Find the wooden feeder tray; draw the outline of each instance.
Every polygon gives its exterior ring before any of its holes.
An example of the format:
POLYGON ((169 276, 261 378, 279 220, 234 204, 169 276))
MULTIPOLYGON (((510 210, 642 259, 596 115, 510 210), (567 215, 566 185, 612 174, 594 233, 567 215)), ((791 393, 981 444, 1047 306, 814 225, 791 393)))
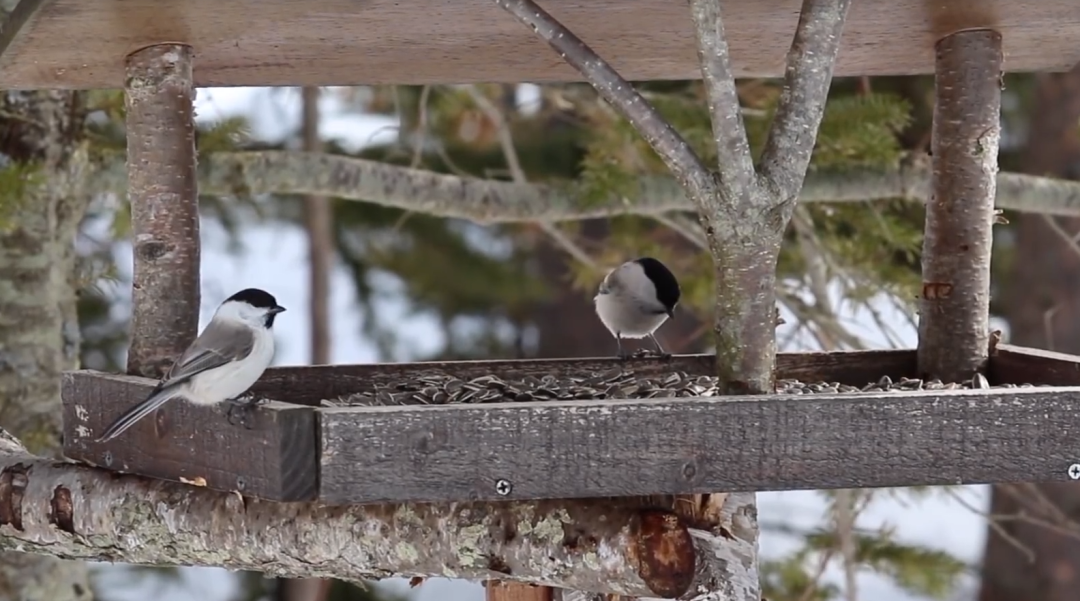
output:
MULTIPOLYGON (((229 424, 224 409, 172 402, 108 444, 93 441, 114 417, 149 393, 154 380, 84 370, 66 373, 63 382, 64 453, 69 458, 117 471, 194 484, 271 500, 351 504, 594 497, 692 493, 1068 480, 1068 466, 1080 459, 1080 357, 999 344, 991 359, 987 380, 992 385, 1045 385, 1033 387, 732 397, 692 397, 632 399, 530 400, 511 402, 325 407, 322 402, 359 392, 385 390, 441 374, 467 380, 492 374, 505 381, 619 373, 622 368, 662 380, 676 370, 697 377, 714 373, 713 355, 684 355, 665 360, 581 359, 283 367, 269 369, 252 391, 273 400, 255 409, 246 426, 229 424)), ((777 378, 864 386, 887 376, 895 381, 916 375, 915 350, 780 354, 777 378)))
MULTIPOLYGON (((121 88, 124 84, 124 60, 129 53, 159 43, 187 43, 195 49, 194 78, 197 86, 287 86, 581 81, 582 77, 535 34, 490 0, 170 0, 22 0, 0 34, 0 89, 68 89, 121 88)), ((933 74, 935 41, 961 29, 993 27, 1002 33, 1006 71, 1066 71, 1080 61, 1080 3, 1075 0, 994 0, 926 2, 922 0, 858 0, 850 9, 834 74, 840 76, 933 74)), ((539 4, 580 36, 629 81, 697 79, 701 77, 688 5, 670 0, 539 0, 539 4)), ((785 57, 798 21, 801 0, 723 0, 722 12, 735 77, 782 77, 785 57)))

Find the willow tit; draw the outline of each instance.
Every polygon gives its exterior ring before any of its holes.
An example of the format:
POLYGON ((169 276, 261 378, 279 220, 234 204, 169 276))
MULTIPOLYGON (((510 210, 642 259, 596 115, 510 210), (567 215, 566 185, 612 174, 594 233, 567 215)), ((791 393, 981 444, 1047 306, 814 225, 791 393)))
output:
POLYGON ((249 288, 236 293, 221 304, 208 325, 187 349, 146 399, 117 418, 96 441, 103 442, 116 437, 169 400, 180 397, 198 405, 211 405, 229 401, 234 402, 255 383, 272 361, 275 349, 272 327, 277 314, 285 311, 271 294, 259 289, 249 288))
POLYGON ((594 298, 595 308, 600 320, 617 340, 619 358, 625 358, 621 342, 622 338, 639 338, 649 337, 661 355, 668 356, 653 334, 673 313, 681 294, 678 282, 669 269, 659 261, 650 257, 643 257, 625 263, 608 273, 600 285, 598 293, 594 298))

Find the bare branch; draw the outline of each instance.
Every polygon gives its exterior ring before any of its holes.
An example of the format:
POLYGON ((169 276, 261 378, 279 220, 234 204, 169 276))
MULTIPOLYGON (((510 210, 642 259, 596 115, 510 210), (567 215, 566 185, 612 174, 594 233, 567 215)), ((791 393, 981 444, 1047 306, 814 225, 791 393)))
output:
MULTIPOLYGON (((144 565, 212 566, 260 571, 272 576, 338 578, 353 582, 392 576, 451 577, 484 580, 493 578, 622 595, 671 598, 686 593, 704 534, 690 529, 669 511, 636 507, 614 500, 344 506, 267 502, 203 488, 34 457, 15 439, 0 429, 0 504, 21 503, 21 511, 0 513, 0 542, 27 552, 94 561, 115 561, 144 565)), ((737 539, 726 538, 724 586, 733 596, 751 584, 745 565, 756 552, 753 538, 747 539, 746 502, 753 495, 734 495, 726 507, 726 529, 737 539)))
POLYGON ((788 54, 784 85, 761 159, 761 176, 779 196, 776 200, 785 205, 792 205, 796 200, 814 148, 817 134, 824 111, 843 28, 851 0, 803 0, 798 26, 788 54))
MULTIPOLYGON (((527 180, 524 170, 521 165, 511 131, 507 124, 503 112, 497 107, 473 85, 467 85, 465 88, 470 97, 485 114, 496 126, 501 148, 509 171, 514 182, 520 184, 526 184, 527 180)), ((541 229, 547 235, 559 246, 575 259, 594 270, 601 270, 596 261, 566 234, 557 228, 551 221, 544 220, 538 222, 541 229)))
POLYGON ((677 180, 694 195, 703 198, 711 194, 715 186, 712 173, 681 135, 621 76, 578 37, 531 0, 495 0, 496 4, 508 11, 524 24, 528 25, 542 38, 570 65, 579 71, 590 82, 600 95, 628 120, 656 152, 677 180))
POLYGON ((727 190, 746 189, 756 184, 756 175, 740 107, 740 103, 731 69, 729 54, 720 11, 720 3, 716 0, 690 0, 691 15, 694 23, 697 42, 697 50, 703 76, 714 138, 717 147, 719 183, 727 190))
MULTIPOLYGON (((577 200, 572 183, 564 186, 525 185, 478 178, 454 176, 339 155, 290 151, 220 152, 209 154, 199 162, 199 193, 220 196, 243 196, 267 194, 319 195, 392 207, 441 217, 465 219, 481 224, 537 221, 538 217, 551 222, 590 219, 631 214, 650 216, 676 211, 693 211, 697 209, 677 183, 669 177, 647 176, 638 178, 636 192, 628 197, 614 196, 602 202, 584 204, 577 200)), ((918 161, 891 168, 809 172, 798 200, 802 203, 841 203, 897 199, 924 202, 929 197, 931 173, 929 165, 918 161)), ((1080 182, 1012 173, 998 173, 996 206, 1002 209, 1062 216, 1080 216, 1080 182)), ((122 153, 98 165, 90 175, 89 189, 95 193, 127 194, 126 169, 122 153)))

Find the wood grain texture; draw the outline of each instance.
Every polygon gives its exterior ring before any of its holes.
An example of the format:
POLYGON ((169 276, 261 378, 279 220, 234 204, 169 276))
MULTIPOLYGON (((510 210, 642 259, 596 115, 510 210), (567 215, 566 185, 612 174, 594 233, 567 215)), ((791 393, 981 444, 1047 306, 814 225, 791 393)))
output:
POLYGON ((704 493, 714 491, 755 491, 1045 481, 1068 481, 1067 467, 1080 459, 1080 387, 903 393, 539 402, 512 404, 339 408, 321 410, 322 458, 320 472, 320 500, 333 504, 429 501, 559 498, 704 493))
MULTIPOLYGON (((474 361, 302 366, 269 368, 252 389, 253 393, 289 403, 316 405, 321 401, 414 379, 424 374, 445 374, 465 379, 491 374, 507 379, 553 374, 557 376, 601 373, 624 366, 642 376, 654 376, 672 371, 683 371, 693 375, 715 375, 715 357, 710 354, 674 355, 670 360, 651 359, 632 359, 624 364, 614 357, 528 360, 488 360, 474 361)), ((887 375, 895 379, 903 376, 914 377, 916 362, 915 350, 874 350, 870 351, 783 353, 777 354, 777 378, 782 379, 797 379, 804 382, 833 382, 861 386, 887 375)))
POLYGON ((200 407, 181 401, 172 401, 116 439, 105 443, 96 443, 95 439, 119 413, 146 397, 155 384, 154 380, 131 376, 112 375, 87 370, 65 373, 62 386, 64 455, 72 459, 108 469, 169 480, 191 482, 202 477, 207 487, 222 491, 238 491, 248 496, 278 501, 315 500, 318 472, 315 414, 309 407, 272 402, 259 407, 248 419, 249 428, 229 424, 224 407, 200 407))
MULTIPOLYGON (((10 13, 5 16, 0 10, 0 65, 4 65, 3 58, 5 53, 21 39, 20 34, 25 30, 29 30, 33 21, 37 17, 41 10, 50 0, 21 0, 10 13)), ((0 84, 5 80, 0 79, 0 84)))
MULTIPOLYGON (((152 0, 53 0, 0 59, 2 88, 122 88, 124 56, 140 48, 162 42, 191 44, 196 50, 195 82, 200 86, 236 86, 422 84, 580 81, 582 77, 533 33, 489 0, 364 0, 312 0, 304 3, 287 0, 182 0, 165 3, 152 0)), ((1080 61, 1080 4, 1072 0, 954 0, 948 3, 919 0, 861 0, 853 4, 843 34, 835 76, 932 74, 935 40, 960 29, 992 26, 1001 32, 1008 71, 1066 70, 1080 61)), ((567 25, 629 81, 701 78, 688 5, 668 0, 543 0, 542 7, 567 25)), ((801 0, 723 0, 722 9, 735 77, 779 77, 797 22, 801 0)))
POLYGON ((1026 347, 1003 344, 998 344, 995 353, 991 355, 988 378, 992 384, 1013 384, 1036 383, 1058 386, 1080 386, 1080 356, 1026 347))

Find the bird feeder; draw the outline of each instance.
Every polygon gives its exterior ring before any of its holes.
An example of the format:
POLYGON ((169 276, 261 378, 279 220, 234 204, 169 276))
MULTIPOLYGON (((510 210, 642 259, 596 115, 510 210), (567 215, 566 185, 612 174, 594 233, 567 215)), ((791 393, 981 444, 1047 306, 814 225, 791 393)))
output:
MULTIPOLYGON (((147 276, 134 306, 138 352, 126 375, 80 370, 63 375, 64 453, 71 459, 110 469, 276 501, 318 501, 329 505, 588 498, 746 491, 1071 480, 1070 464, 1080 461, 1080 357, 1003 345, 993 346, 984 376, 953 384, 920 379, 915 350, 780 354, 778 360, 779 392, 766 396, 721 397, 714 392, 715 357, 700 355, 622 362, 616 359, 493 361, 269 368, 252 392, 267 399, 244 424, 230 424, 224 409, 173 402, 111 442, 93 441, 113 417, 148 395, 161 358, 182 349, 192 337, 199 290, 147 276)), ((11 89, 125 88, 128 94, 129 176, 136 233, 135 271, 181 257, 183 277, 197 283, 198 235, 190 105, 194 86, 285 86, 582 81, 579 74, 492 1, 218 0, 22 0, 0 31, 0 87, 11 89), (167 146, 155 145, 154 128, 175 132, 167 146)), ((971 31, 992 30, 1001 35, 988 42, 1008 71, 1064 71, 1080 62, 1080 4, 1072 0, 987 0, 977 3, 928 3, 921 0, 857 0, 845 26, 834 76, 931 74, 957 44, 934 47, 940 40, 971 31)), ((543 7, 581 37, 628 80, 695 79, 701 77, 688 8, 668 0, 542 0, 543 7)), ((722 10, 735 77, 779 77, 799 18, 800 0, 724 0, 722 10)), ((656 596, 678 596, 690 583, 677 579, 647 587, 656 596)), ((497 561, 488 567, 495 577, 506 572, 497 561)))

